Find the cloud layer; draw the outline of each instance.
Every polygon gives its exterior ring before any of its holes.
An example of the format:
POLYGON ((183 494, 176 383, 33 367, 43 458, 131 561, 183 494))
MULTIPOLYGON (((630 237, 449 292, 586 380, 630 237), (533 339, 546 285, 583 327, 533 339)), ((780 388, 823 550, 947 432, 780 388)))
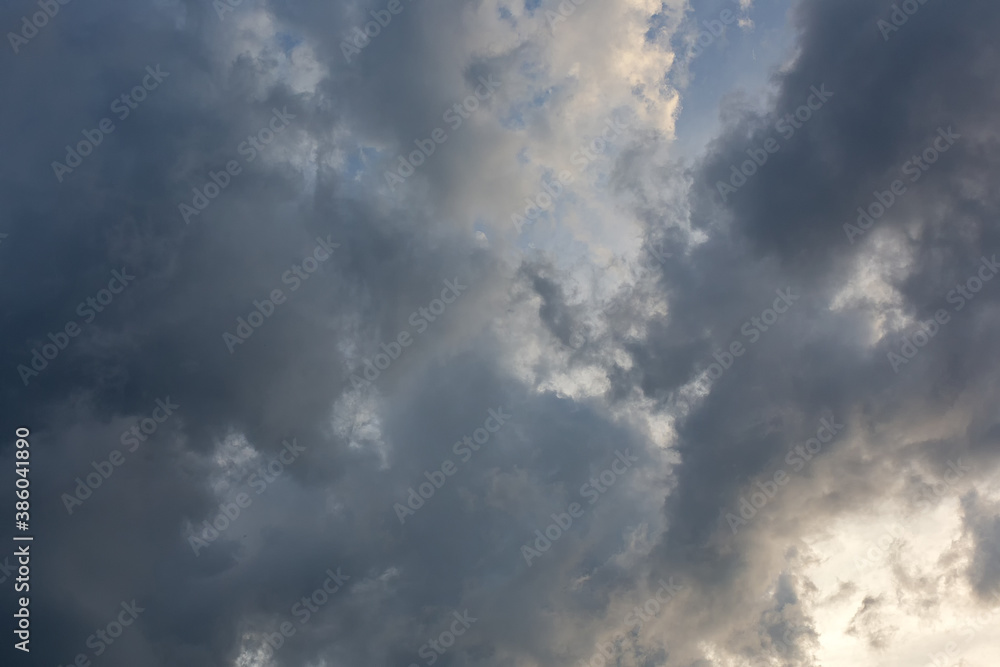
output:
MULTIPOLYGON (((31 656, 7 647, 16 664, 198 665, 409 665, 688 667, 987 664, 1000 646, 993 615, 1000 591, 996 389, 997 264, 996 131, 999 7, 983 2, 828 0, 720 3, 694 9, 684 2, 285 3, 67 3, 32 33, 33 4, 0 8, 0 23, 16 34, 0 72, 4 141, 0 185, 8 210, 1 228, 3 433, 27 426, 31 453, 31 656), (719 104, 703 107, 713 67, 751 67, 767 86, 724 89, 719 104), (792 46, 772 63, 735 63, 726 51, 759 34, 761 54, 779 30, 792 46), (710 140, 686 152, 685 115, 717 117, 710 140)), ((15 467, 14 435, 3 448, 4 466, 15 467)))

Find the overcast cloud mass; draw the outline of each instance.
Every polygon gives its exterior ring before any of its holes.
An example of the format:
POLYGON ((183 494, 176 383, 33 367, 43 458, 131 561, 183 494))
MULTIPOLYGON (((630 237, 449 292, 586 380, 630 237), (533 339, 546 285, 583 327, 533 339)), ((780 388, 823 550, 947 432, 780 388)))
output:
POLYGON ((314 0, 3 0, 0 125, 1 476, 6 545, 0 552, 4 666, 285 667, 992 667, 1000 652, 1000 222, 1000 4, 992 0, 377 0, 333 2, 314 0))

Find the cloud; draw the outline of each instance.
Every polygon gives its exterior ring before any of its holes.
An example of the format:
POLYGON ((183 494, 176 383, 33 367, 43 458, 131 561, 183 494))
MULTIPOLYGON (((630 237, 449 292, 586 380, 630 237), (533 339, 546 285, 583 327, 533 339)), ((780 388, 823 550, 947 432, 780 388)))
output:
MULTIPOLYGON (((994 146, 998 64, 990 56, 1000 11, 987 3, 928 3, 886 42, 876 24, 893 10, 889 0, 801 0, 783 24, 784 4, 739 2, 739 16, 763 36, 792 31, 795 48, 773 68, 765 91, 732 91, 717 111, 721 129, 694 158, 677 158, 685 96, 700 80, 686 78, 686 2, 407 3, 349 63, 340 44, 386 4, 245 2, 220 17, 211 3, 69 4, 0 68, 0 84, 14 95, 0 110, 5 135, 0 188, 8 205, 0 261, 5 319, 1 387, 5 433, 26 425, 31 431, 32 661, 68 665, 80 654, 105 665, 429 664, 428 649, 441 665, 550 665, 607 659, 625 667, 858 664, 921 665, 983 613, 997 591, 995 320, 1000 293, 985 286, 958 311, 946 299, 997 248, 994 146), (137 277, 25 386, 18 371, 124 265, 137 277), (498 408, 513 416, 401 524, 393 505, 460 451, 456 446, 498 408), (166 395, 180 406, 69 514, 62 498, 129 444, 122 439, 166 395), (897 375, 886 356, 944 306, 952 318, 897 375), (724 516, 781 469, 789 482, 735 535, 724 516), (528 568, 520 548, 576 502, 586 508, 528 568), (723 202, 716 184, 773 136, 781 145, 723 202), (133 600, 144 609, 134 626, 98 653, 87 639, 133 600), (908 188, 853 244, 843 232, 899 178, 908 188), (115 129, 60 181, 51 168, 107 117, 115 129), (123 119, 113 107, 149 70, 159 66, 170 75, 123 119), (195 556, 191 531, 225 513, 241 492, 253 499, 195 556), (845 428, 800 470, 786 457, 814 437, 823 418, 845 428), (385 179, 438 129, 447 134, 400 185, 385 179), (665 579, 684 587, 639 626, 628 615, 654 597, 665 579), (302 610, 338 567, 351 578, 301 623, 302 610), (926 169, 913 162, 948 127, 961 136, 926 169), (823 86, 834 94, 790 132, 780 129, 823 86), (458 612, 478 619, 444 651, 434 650, 458 612), (306 449, 278 475, 265 468, 293 441, 306 449), (802 296, 772 325, 766 313, 789 288, 802 296), (395 343, 402 348, 372 381, 357 380, 395 343), (746 347, 719 376, 709 370, 736 340, 746 347), (625 450, 638 460, 626 475, 610 467, 625 450), (198 205, 196 191, 211 202, 186 220, 179 204, 198 205), (468 286, 445 306, 445 280, 468 286), (482 80, 502 82, 488 98, 475 97, 482 80), (214 196, 205 187, 224 171, 232 177, 214 196), (232 349, 241 317, 254 332, 232 349), (539 210, 529 225, 511 224, 530 205, 539 210), (337 250, 311 265, 320 240, 337 250), (554 178, 565 188, 540 205, 554 178), (267 313, 276 288, 287 300, 267 313)), ((994 634, 979 623, 961 646, 965 660, 987 663, 994 634)), ((26 9, 5 8, 0 24, 17 28, 26 9)), ((13 469, 16 446, 0 456, 13 469)))

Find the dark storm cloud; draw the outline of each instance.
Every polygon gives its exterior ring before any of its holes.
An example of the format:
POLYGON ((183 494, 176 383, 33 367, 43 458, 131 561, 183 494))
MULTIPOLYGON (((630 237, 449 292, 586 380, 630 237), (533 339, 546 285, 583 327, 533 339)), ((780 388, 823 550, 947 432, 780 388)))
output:
MULTIPOLYGON (((210 490, 212 443, 233 432, 245 433, 266 458, 280 450, 282 438, 295 436, 308 450, 309 462, 294 466, 244 513, 244 521, 282 521, 291 501, 327 504, 307 491, 314 486, 335 487, 348 469, 367 467, 374 476, 377 461, 328 431, 331 403, 351 386, 347 375, 384 340, 409 327, 407 316, 439 295, 444 279, 489 284, 493 261, 458 238, 428 244, 415 230, 434 228, 419 212, 391 218, 338 194, 337 182, 322 166, 328 129, 342 116, 365 117, 372 110, 412 106, 424 98, 403 86, 379 88, 394 99, 349 97, 332 82, 343 107, 323 103, 324 93, 294 93, 279 79, 258 90, 281 65, 279 55, 237 57, 231 64, 215 50, 232 37, 207 3, 162 8, 66 7, 41 36, 3 66, 4 89, 18 92, 18 104, 4 105, 4 188, 14 226, 4 248, 4 305, 10 316, 3 345, 5 428, 32 423, 38 449, 36 491, 41 516, 37 539, 54 545, 36 558, 38 615, 57 609, 47 634, 61 640, 37 644, 32 658, 53 663, 91 652, 84 640, 100 625, 108 624, 119 601, 135 598, 146 608, 140 623, 101 659, 110 664, 216 664, 233 658, 245 614, 286 612, 290 593, 313 589, 325 568, 340 565, 358 581, 379 572, 359 537, 392 516, 388 496, 378 498, 379 521, 339 528, 341 537, 308 543, 298 564, 281 548, 265 547, 260 558, 238 566, 240 526, 197 558, 190 552, 185 526, 216 515, 219 501, 210 490), (60 498, 118 447, 121 434, 165 395, 181 406, 175 419, 144 444, 70 516, 60 498), (231 355, 222 338, 276 288, 284 289, 287 301, 231 355), (82 332, 25 387, 15 369, 72 320, 82 332), (116 128, 60 183, 49 166, 107 116, 116 128), (177 207, 235 158, 244 168, 187 226, 177 207), (88 324, 76 311, 77 304, 98 292, 122 265, 137 276, 132 284, 88 324), (127 118, 119 120, 108 105, 143 79, 146 65, 161 65, 168 76, 127 118), (248 136, 268 126, 274 108, 295 117, 254 162, 237 149, 248 136), (294 292, 282 275, 312 253, 319 237, 341 246, 294 292), (277 156, 307 139, 304 168, 318 170, 313 191, 301 191, 298 173, 277 156), (341 542, 351 533, 359 540, 355 554, 341 542), (358 349, 337 348, 357 340, 358 349)), ((444 325, 379 380, 385 394, 446 337, 444 325)), ((484 307, 471 295, 462 295, 448 327, 484 307)), ((484 394, 468 410, 477 415, 499 401, 484 394)), ((450 438, 413 423, 403 430, 450 438)), ((9 8, 0 21, 5 26, 21 16, 9 8)), ((338 34, 337 15, 331 15, 329 29, 338 34)))
MULTIPOLYGON (((496 57, 465 54, 463 26, 478 7, 410 4, 348 64, 340 43, 372 8, 318 3, 268 3, 272 25, 247 1, 220 20, 210 3, 121 6, 70 3, 0 71, 0 84, 15 95, 0 111, 5 138, 0 183, 9 214, 0 255, 5 322, 0 360, 4 429, 32 425, 36 509, 37 663, 67 664, 132 599, 145 611, 99 659, 101 664, 230 665, 290 622, 296 631, 276 653, 276 662, 408 665, 464 611, 477 619, 438 664, 558 664, 591 657, 598 638, 626 627, 619 598, 644 600, 657 579, 676 575, 688 587, 660 618, 675 627, 665 647, 631 634, 626 665, 708 665, 703 640, 745 657, 773 657, 779 640, 795 664, 810 665, 816 637, 813 584, 791 574, 813 558, 787 544, 829 518, 865 505, 891 487, 904 497, 936 482, 959 455, 982 471, 995 464, 995 293, 985 288, 897 376, 885 359, 903 331, 870 345, 863 307, 830 308, 857 256, 891 233, 913 256, 912 270, 896 283, 905 311, 926 319, 996 244, 992 128, 998 64, 988 56, 1000 11, 988 2, 929 3, 887 42, 875 27, 891 2, 809 0, 795 10, 801 49, 764 112, 736 113, 697 168, 649 170, 652 140, 621 155, 611 180, 669 257, 636 290, 614 296, 607 332, 594 335, 553 263, 534 257, 512 271, 494 246, 474 240, 467 219, 451 219, 472 173, 493 185, 490 157, 504 148, 494 116, 508 116, 506 87, 431 157, 407 187, 420 207, 387 198, 380 167, 353 181, 343 174, 408 151, 493 72, 519 69, 532 41, 496 57), (667 452, 622 416, 648 397, 657 416, 673 411, 679 391, 735 341, 747 347, 678 424, 678 445, 667 452), (842 229, 942 127, 952 126, 963 138, 853 245, 842 229), (723 516, 815 432, 822 418, 847 427, 735 536, 723 516), (773 132, 774 123, 824 82, 834 95, 723 207, 714 184, 773 132), (196 555, 189 539, 292 438, 306 450, 196 555), (521 551, 626 449, 639 460, 528 567, 521 551), (166 396, 180 407, 70 514, 64 500, 166 396), (960 401, 971 418, 961 436, 924 438, 902 447, 895 433, 960 401), (525 378, 595 366, 607 369, 607 396, 578 398, 525 378), (26 387, 15 369, 72 320, 82 331, 26 387), (116 128, 60 182, 50 165, 108 116, 116 128), (394 508, 448 460, 459 468, 402 524, 394 508), (91 323, 76 311, 123 267, 137 276, 91 323), (243 168, 189 224, 180 210, 232 159, 243 168), (224 339, 277 288, 288 298, 231 352, 224 339), (512 415, 478 453, 463 462, 455 444, 482 426, 491 409, 512 415), (126 118, 117 119, 110 106, 158 65, 168 74, 126 118), (754 342, 742 329, 789 287, 802 296, 754 342), (349 578, 303 623, 294 606, 340 568, 349 578), (369 385, 351 381, 403 331, 414 339, 369 385), (468 288, 421 332, 412 317, 439 297, 447 280, 468 288), (284 277, 323 241, 339 246, 294 288, 284 277), (289 121, 251 161, 238 147, 270 124, 276 109, 289 121), (489 325, 536 301, 529 324, 503 337, 489 325), (535 336, 562 344, 525 363, 510 348, 534 349, 535 336), (694 246, 675 218, 687 213, 709 240, 694 246), (789 571, 766 597, 760 588, 772 571, 789 571), (664 296, 667 314, 649 306, 664 296)), ((966 525, 974 544, 968 577, 980 593, 995 589, 995 517, 988 506, 966 504, 966 525)), ((849 630, 876 647, 892 641, 892 627, 871 597, 849 630)), ((0 26, 17 25, 26 9, 6 7, 0 26)), ((865 596, 864 582, 849 590, 853 605, 865 596)))
MULTIPOLYGON (((113 621, 120 602, 138 601, 141 619, 98 658, 104 664, 223 665, 260 642, 293 616, 293 604, 321 584, 327 568, 342 567, 350 582, 276 656, 285 665, 326 654, 369 665, 415 662, 417 650, 466 608, 481 620, 446 660, 467 650, 487 660, 497 640, 515 646, 530 626, 492 640, 478 635, 480 626, 504 627, 537 582, 493 590, 523 568, 518 545, 547 515, 533 501, 572 492, 620 449, 642 450, 634 436, 566 400, 533 399, 489 359, 499 341, 468 335, 506 305, 498 260, 422 210, 391 210, 347 194, 329 167, 333 128, 343 123, 364 140, 404 148, 440 123, 442 110, 467 96, 489 72, 478 64, 444 77, 438 65, 450 48, 414 5, 349 69, 341 60, 337 38, 352 25, 337 7, 273 7, 288 29, 318 45, 318 58, 332 72, 306 93, 280 76, 288 55, 256 45, 235 11, 220 22, 208 3, 160 8, 66 7, 43 35, 3 68, 4 88, 20 91, 17 105, 5 105, 4 191, 16 223, 4 245, 4 305, 12 315, 3 346, 5 425, 33 424, 38 505, 35 612, 47 641, 34 644, 33 660, 64 664, 80 653, 97 660, 88 636, 113 621), (407 525, 400 527, 392 506, 492 410, 514 412, 491 451, 480 454, 407 525), (191 547, 192 530, 213 519, 288 437, 306 451, 196 556, 191 547), (178 405, 177 412, 90 492, 78 482, 101 469, 114 450, 126 451, 121 437, 165 396, 178 405), (371 386, 360 392, 348 377, 405 330, 416 340, 371 386), (72 320, 83 330, 25 386, 15 369, 72 320), (411 314, 438 298, 444 281, 460 281, 468 289, 422 336, 414 334, 411 314), (60 182, 51 166, 107 116, 115 129, 60 182), (109 105, 144 77, 146 64, 166 71, 164 81, 125 119, 114 118, 109 105), (82 322, 76 304, 96 294, 122 266, 137 277, 91 322, 82 322), (244 342, 228 349, 222 333, 231 332, 278 288, 286 298, 244 342), (283 276, 316 248, 319 238, 340 247, 293 290, 283 276), (241 167, 198 214, 183 211, 232 159, 241 167), (276 108, 288 125, 251 160, 239 147, 270 124, 276 108), (235 434, 243 434, 260 457, 247 463, 235 434), (245 53, 229 53, 226 46, 242 35, 245 53)), ((601 530, 588 538, 613 549, 615 533, 601 530)), ((453 142, 455 160, 472 149, 453 142)))
MULTIPOLYGON (((988 55, 1000 12, 992 3, 926 4, 887 44, 875 23, 892 11, 890 2, 804 2, 793 11, 800 34, 799 54, 787 70, 774 75, 775 92, 763 111, 734 110, 701 164, 692 170, 691 222, 710 238, 665 265, 660 285, 670 297, 669 322, 632 350, 644 392, 670 406, 680 386, 695 379, 734 339, 744 342, 740 325, 765 308, 774 289, 792 285, 802 299, 722 374, 700 406, 680 426, 678 489, 666 501, 668 528, 653 570, 692 578, 707 596, 723 595, 733 606, 712 622, 724 634, 747 625, 748 594, 740 582, 775 557, 791 534, 871 503, 896 484, 893 469, 907 464, 878 433, 891 424, 905 432, 915 419, 946 416, 948 403, 973 386, 986 393, 969 401, 976 415, 996 397, 992 381, 996 345, 987 332, 995 325, 996 293, 983 288, 897 377, 886 359, 915 328, 893 328, 872 347, 865 339, 869 315, 857 304, 831 309, 836 296, 854 279, 854 262, 875 243, 895 243, 913 259, 904 278, 887 278, 901 296, 901 312, 925 320, 943 306, 950 289, 974 273, 978 258, 996 248, 998 205, 987 182, 996 175, 993 132, 998 63, 988 55), (723 513, 770 474, 791 447, 804 441, 824 413, 848 424, 847 435, 831 444, 803 475, 815 479, 811 493, 793 479, 783 498, 771 501, 745 530, 760 534, 753 542, 733 543, 723 513), (898 177, 908 189, 875 225, 851 245, 843 229, 898 177), (772 136, 781 146, 724 204, 716 186, 772 136), (913 183, 900 171, 948 126, 962 137, 913 183), (835 94, 786 140, 774 124, 805 102, 811 90, 824 84, 835 94), (692 349, 695 359, 687 373, 665 373, 661 358, 675 357, 678 349, 692 349), (885 469, 856 460, 860 453, 888 462, 885 469)), ((940 479, 958 455, 993 469, 995 438, 983 432, 996 421, 983 415, 981 428, 906 452, 927 464, 931 479, 940 479)), ((870 611, 858 616, 854 630, 875 646, 891 641, 892 631, 870 611)), ((677 215, 655 206, 645 213, 653 241, 677 232, 677 215)), ((621 190, 646 191, 636 175, 621 180, 621 190)))
MULTIPOLYGON (((852 221, 842 202, 866 203, 884 175, 903 162, 944 124, 965 127, 971 140, 921 180, 907 202, 937 201, 933 218, 920 221, 935 228, 977 208, 974 237, 962 244, 960 262, 988 250, 993 231, 988 213, 995 208, 986 193, 978 201, 966 201, 956 183, 984 167, 974 156, 985 148, 980 138, 990 122, 984 113, 996 92, 980 70, 962 72, 966 84, 944 105, 941 88, 955 88, 954 76, 935 65, 921 67, 931 53, 945 52, 947 58, 975 60, 983 23, 998 18, 992 6, 965 6, 959 12, 941 5, 927 6, 910 24, 888 45, 872 27, 887 6, 850 3, 806 3, 797 9, 803 48, 791 70, 780 76, 771 120, 792 109, 811 82, 830 81, 830 90, 842 89, 843 105, 835 98, 809 122, 731 199, 729 235, 720 234, 692 251, 692 260, 666 266, 664 281, 670 290, 675 311, 667 337, 708 325, 715 340, 708 350, 724 348, 728 338, 739 339, 738 326, 759 306, 765 307, 771 286, 790 284, 805 292, 801 305, 764 335, 763 347, 779 337, 768 355, 755 348, 754 358, 737 360, 735 365, 757 364, 760 370, 747 373, 744 381, 732 383, 743 391, 762 382, 778 387, 783 381, 804 382, 795 401, 800 411, 809 403, 836 407, 836 402, 857 402, 875 388, 907 391, 884 373, 885 354, 872 355, 850 332, 856 329, 852 312, 828 313, 828 303, 849 276, 830 264, 844 261, 860 250, 847 243, 841 224, 852 221), (979 26, 968 39, 954 37, 973 21, 979 26), (981 95, 975 103, 951 101, 981 95), (836 198, 838 206, 830 206, 826 198, 836 198)), ((743 150, 756 144, 742 133, 743 125, 718 141, 706 160, 701 185, 710 189, 724 167, 740 159, 743 150)), ((937 265, 924 268, 923 253, 941 245, 946 253, 960 242, 930 231, 917 242, 916 270, 901 287, 913 306, 934 305, 933 294, 914 291, 924 271, 938 271, 937 265)), ((741 373, 737 366, 721 380, 708 402, 719 401, 731 378, 741 373)), ((947 338, 922 353, 930 357, 948 353, 947 338)), ((880 225, 900 224, 908 218, 895 209, 880 225)), ((708 221, 700 211, 708 206, 699 198, 694 219, 708 221)), ((718 412, 743 412, 730 403, 718 412)), ((719 439, 706 437, 699 450, 719 439)), ((948 266, 957 275, 961 263, 948 266)), ((771 400, 783 395, 767 391, 771 400)))
MULTIPOLYGON (((872 190, 887 188, 892 179, 899 177, 897 168, 933 141, 939 127, 951 127, 973 140, 948 153, 903 199, 906 204, 956 192, 955 179, 983 168, 978 136, 990 123, 989 109, 996 101, 997 89, 989 74, 993 65, 981 57, 990 40, 988 28, 996 19, 997 8, 987 3, 965 3, 959 8, 931 2, 887 44, 874 26, 877 19, 890 13, 891 3, 848 2, 844 3, 804 3, 795 10, 795 21, 803 35, 803 48, 790 71, 779 76, 773 107, 752 125, 737 123, 728 137, 722 137, 705 165, 705 186, 730 177, 729 165, 747 160, 745 150, 757 147, 768 136, 774 136, 782 146, 737 194, 731 195, 733 218, 759 251, 815 261, 844 252, 840 238, 843 222, 854 222, 857 207, 873 201, 872 190), (805 103, 813 86, 825 84, 834 95, 786 141, 773 125, 805 103)), ((906 218, 893 209, 891 219, 878 222, 883 227, 906 218)))

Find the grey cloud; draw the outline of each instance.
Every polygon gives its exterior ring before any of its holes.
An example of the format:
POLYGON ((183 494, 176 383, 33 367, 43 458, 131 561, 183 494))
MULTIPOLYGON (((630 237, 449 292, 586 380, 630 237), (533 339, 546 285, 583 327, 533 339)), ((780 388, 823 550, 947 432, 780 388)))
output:
MULTIPOLYGON (((221 22, 209 3, 65 5, 44 32, 0 68, 0 85, 16 94, 0 111, 5 137, 0 183, 9 210, 0 251, 4 428, 32 426, 37 553, 33 594, 38 662, 68 663, 126 599, 146 607, 140 621, 101 657, 102 664, 231 664, 290 619, 297 632, 276 654, 277 663, 420 664, 419 647, 448 628, 452 612, 466 609, 479 619, 438 664, 569 663, 594 656, 595 644, 618 634, 622 666, 722 665, 702 650, 773 660, 775 642, 787 642, 790 664, 816 665, 819 604, 846 604, 857 610, 844 632, 877 649, 893 646, 895 622, 868 580, 851 581, 825 601, 804 571, 821 557, 799 546, 799 538, 887 497, 914 506, 960 456, 971 471, 951 492, 962 501, 970 554, 967 580, 982 597, 997 589, 994 508, 966 492, 995 469, 994 293, 984 288, 897 377, 885 359, 904 332, 902 316, 931 317, 950 289, 996 247, 993 139, 997 65, 988 57, 1000 15, 993 3, 929 3, 886 43, 874 26, 892 2, 808 0, 794 6, 799 52, 773 79, 774 93, 764 110, 724 109, 724 129, 695 165, 675 164, 660 132, 638 127, 626 149, 608 163, 610 195, 646 228, 647 247, 670 256, 600 312, 574 299, 557 252, 517 253, 484 220, 467 217, 474 200, 493 210, 516 210, 520 188, 508 173, 516 115, 542 140, 567 124, 551 113, 571 96, 525 65, 550 47, 545 34, 510 43, 475 3, 410 5, 349 65, 339 41, 371 6, 245 2, 221 22), (384 195, 382 167, 442 123, 442 112, 493 73, 506 83, 475 118, 442 143, 397 200, 384 195), (849 244, 842 227, 940 127, 952 125, 963 137, 865 236, 849 244), (847 426, 741 533, 732 536, 723 514, 832 415, 847 426), (122 265, 136 268, 137 280, 26 388, 14 370, 122 265), (205 520, 292 436, 308 449, 198 557, 189 547, 189 526, 205 520), (818 84, 836 94, 723 206, 714 184, 818 84), (528 569, 518 550, 609 463, 618 449, 630 449, 640 460, 528 569), (158 62, 171 75, 60 184, 49 164, 109 112, 108 104, 158 62), (60 497, 120 445, 120 434, 167 394, 183 406, 70 516, 60 497), (497 407, 514 417, 402 526, 392 508, 497 407), (284 108, 297 117, 188 225, 177 211, 273 112, 284 108), (889 250, 901 247, 908 269, 888 277, 901 314, 872 336, 876 300, 836 300, 866 255, 877 268, 889 250), (627 604, 670 575, 690 587, 641 633, 623 630, 627 604), (677 408, 680 392, 736 340, 748 348, 685 414, 677 408), (230 355, 221 336, 278 287, 289 299, 230 355), (740 328, 791 285, 802 299, 752 345, 740 328), (352 578, 304 625, 291 610, 338 566, 352 578), (364 390, 350 378, 404 330, 415 341, 364 390), (470 288, 418 335, 410 318, 457 276, 470 288), (281 276, 328 236, 341 247, 293 292, 281 276), (572 396, 566 378, 579 379, 607 393, 572 396)), ((921 604, 937 595, 936 583, 908 570, 895 581, 921 604)), ((561 24, 559 49, 597 38, 561 24)), ((26 9, 0 10, 0 26, 16 25, 26 9)), ((635 262, 616 257, 604 264, 631 276, 635 262)))

